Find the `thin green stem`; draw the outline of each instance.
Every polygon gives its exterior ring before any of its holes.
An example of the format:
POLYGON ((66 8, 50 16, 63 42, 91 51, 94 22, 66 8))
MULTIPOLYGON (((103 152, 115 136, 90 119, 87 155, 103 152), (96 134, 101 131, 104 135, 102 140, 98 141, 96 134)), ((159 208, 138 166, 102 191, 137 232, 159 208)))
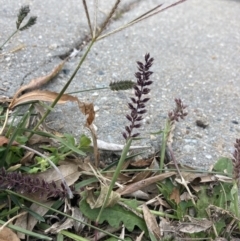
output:
POLYGON ((8 38, 0 47, 0 51, 4 45, 18 32, 18 29, 16 29, 8 38))
POLYGON ((167 140, 168 136, 170 132, 171 125, 169 120, 167 120, 164 131, 163 132, 162 137, 161 150, 160 165, 159 169, 160 173, 162 173, 164 164, 165 155, 167 140))
POLYGON ((129 138, 122 152, 119 162, 117 166, 108 190, 108 192, 106 196, 103 204, 101 208, 97 218, 96 221, 98 223, 100 219, 102 213, 108 201, 110 195, 117 179, 121 171, 122 166, 125 160, 130 147, 131 146, 132 138, 129 138))
POLYGON ((101 88, 97 88, 82 90, 77 91, 66 93, 69 94, 74 94, 83 92, 92 91, 105 89, 109 89, 109 87, 99 87, 101 88))
MULTIPOLYGON (((50 108, 44 114, 40 120, 34 128, 33 131, 35 131, 46 118, 51 111, 51 108, 55 108, 54 107, 57 103, 68 87, 71 83, 78 71, 82 65, 88 54, 95 41, 95 39, 93 39, 90 43, 86 51, 80 61, 78 65, 68 81, 64 86, 60 92, 57 97, 51 105, 50 108)), ((33 134, 32 132, 29 137, 30 139, 33 134)))
MULTIPOLYGON (((151 213, 158 216, 163 217, 165 217, 179 220, 180 219, 176 216, 171 214, 165 213, 160 211, 150 210, 151 213)), ((135 209, 142 213, 143 212, 142 208, 139 207, 135 209)))

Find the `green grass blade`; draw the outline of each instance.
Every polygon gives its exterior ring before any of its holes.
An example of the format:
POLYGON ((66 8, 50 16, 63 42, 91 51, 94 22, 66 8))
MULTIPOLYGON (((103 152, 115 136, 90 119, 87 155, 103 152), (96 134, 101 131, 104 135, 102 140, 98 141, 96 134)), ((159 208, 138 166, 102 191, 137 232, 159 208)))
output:
MULTIPOLYGON (((47 236, 32 232, 22 228, 18 227, 19 226, 9 224, 9 225, 6 226, 13 230, 19 232, 24 233, 26 235, 37 238, 43 240, 52 240, 52 238, 48 237, 47 236)), ((4 225, 5 223, 4 221, 0 220, 0 224, 4 225)))

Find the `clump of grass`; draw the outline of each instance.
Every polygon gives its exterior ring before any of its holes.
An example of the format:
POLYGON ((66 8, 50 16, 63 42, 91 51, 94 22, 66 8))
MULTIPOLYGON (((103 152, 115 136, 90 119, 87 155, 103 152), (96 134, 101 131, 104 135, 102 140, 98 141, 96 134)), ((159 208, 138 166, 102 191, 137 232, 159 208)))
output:
POLYGON ((6 43, 19 31, 23 31, 28 29, 34 25, 36 24, 37 18, 36 16, 30 16, 30 17, 26 23, 22 26, 21 25, 23 21, 27 16, 30 11, 30 9, 29 5, 24 5, 26 6, 22 6, 19 10, 16 23, 16 29, 8 38, 0 47, 0 51, 6 43))

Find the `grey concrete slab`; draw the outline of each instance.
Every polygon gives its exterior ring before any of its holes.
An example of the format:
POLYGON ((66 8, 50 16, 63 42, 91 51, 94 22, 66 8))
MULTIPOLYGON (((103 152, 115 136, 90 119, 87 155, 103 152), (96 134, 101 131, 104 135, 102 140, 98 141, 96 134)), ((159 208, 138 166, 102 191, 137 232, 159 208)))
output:
MULTIPOLYGON (((163 128, 168 111, 174 108, 174 98, 181 98, 188 107, 189 114, 185 120, 177 124, 173 144, 176 157, 179 161, 195 166, 206 168, 215 162, 220 155, 229 155, 235 139, 239 137, 240 127, 240 120, 239 116, 240 108, 240 84, 239 80, 240 64, 240 2, 231 0, 189 0, 184 3, 96 43, 67 92, 106 86, 112 81, 123 79, 134 79, 134 74, 137 70, 135 60, 142 60, 145 53, 149 52, 155 59, 153 67, 151 99, 148 104, 148 112, 145 117, 141 130, 142 136, 146 138, 135 144, 149 145, 155 148, 159 141, 159 136, 156 140, 149 133, 163 128), (196 120, 206 118, 210 125, 204 129, 195 125, 196 120)), ((48 73, 59 61, 59 55, 66 53, 72 48, 86 40, 88 30, 82 6, 74 1, 44 1, 38 2, 31 2, 32 14, 38 15, 38 23, 33 28, 19 34, 12 40, 4 50, 7 54, 0 57, 0 64, 2 71, 0 82, 0 88, 6 88, 0 94, 11 95, 20 85, 28 82, 33 78, 48 73), (11 54, 7 52, 22 43, 26 45, 25 49, 11 54)), ((98 110, 95 123, 98 129, 99 138, 109 142, 124 143, 121 133, 127 123, 124 116, 128 111, 127 104, 132 91, 118 92, 112 92, 104 90, 75 94, 82 100, 93 101, 98 110)), ((64 126, 63 131, 71 132, 78 136, 85 131, 83 127, 84 118, 75 106, 70 103, 62 107, 57 107, 55 112, 50 116, 49 121, 54 121, 54 127, 64 126)), ((124 1, 125 10, 117 20, 111 21, 108 30, 114 29, 161 2, 156 0, 146 1, 124 1)), ((22 1, 3 1, 5 6, 0 10, 0 43, 14 28, 15 16, 22 1)), ((69 60, 58 77, 46 87, 51 90, 59 91, 73 71, 86 47, 75 57, 69 60)), ((109 4, 101 7, 100 22, 103 18, 109 4)), ((169 3, 174 1, 165 1, 169 3)))

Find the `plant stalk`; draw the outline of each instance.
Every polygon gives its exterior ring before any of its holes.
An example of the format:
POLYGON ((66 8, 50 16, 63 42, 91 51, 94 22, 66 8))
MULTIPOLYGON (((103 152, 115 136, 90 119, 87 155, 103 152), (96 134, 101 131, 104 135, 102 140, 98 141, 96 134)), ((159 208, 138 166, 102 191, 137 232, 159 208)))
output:
POLYGON ((104 201, 97 218, 96 221, 98 223, 100 219, 102 213, 106 205, 113 188, 114 188, 115 183, 121 171, 122 166, 125 160, 130 147, 131 146, 132 138, 129 138, 123 150, 119 161, 113 176, 109 187, 108 192, 106 196, 104 201))
POLYGON ((16 29, 8 38, 0 47, 0 51, 4 45, 18 32, 18 29, 16 29))

